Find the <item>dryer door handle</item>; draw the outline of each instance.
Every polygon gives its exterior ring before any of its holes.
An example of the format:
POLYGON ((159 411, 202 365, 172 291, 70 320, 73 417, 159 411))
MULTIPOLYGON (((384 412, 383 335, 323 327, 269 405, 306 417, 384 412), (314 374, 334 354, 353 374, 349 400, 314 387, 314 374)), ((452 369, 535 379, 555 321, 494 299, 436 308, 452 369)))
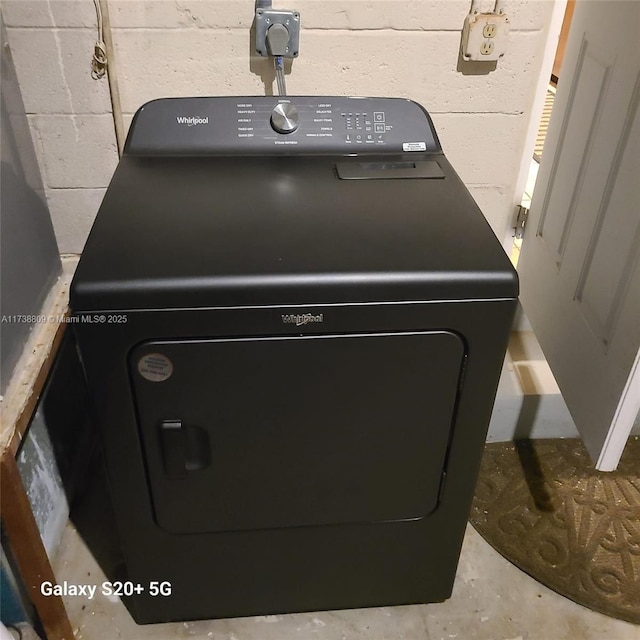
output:
POLYGON ((189 472, 203 470, 209 466, 211 458, 208 433, 202 428, 183 425, 182 419, 162 420, 160 427, 160 439, 165 472, 169 478, 185 478, 189 472))
POLYGON ((173 478, 186 477, 187 473, 187 445, 184 431, 181 420, 166 420, 161 423, 160 432, 161 445, 165 471, 166 475, 173 478))

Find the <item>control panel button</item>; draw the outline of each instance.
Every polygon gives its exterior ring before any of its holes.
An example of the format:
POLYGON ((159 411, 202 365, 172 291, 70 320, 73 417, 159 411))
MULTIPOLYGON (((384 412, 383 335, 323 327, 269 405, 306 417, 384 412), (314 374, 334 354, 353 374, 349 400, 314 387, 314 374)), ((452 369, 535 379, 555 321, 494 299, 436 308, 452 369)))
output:
POLYGON ((270 120, 272 128, 277 132, 283 134, 288 134, 293 132, 299 127, 299 114, 295 106, 289 103, 279 103, 272 111, 270 120))

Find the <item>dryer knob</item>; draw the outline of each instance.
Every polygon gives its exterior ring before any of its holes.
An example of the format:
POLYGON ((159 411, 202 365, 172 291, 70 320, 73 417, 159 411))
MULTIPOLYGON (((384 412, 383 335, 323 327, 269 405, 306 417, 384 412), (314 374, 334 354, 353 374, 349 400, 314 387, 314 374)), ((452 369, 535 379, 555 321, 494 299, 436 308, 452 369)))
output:
POLYGON ((279 103, 273 110, 271 116, 271 127, 277 132, 283 134, 287 134, 291 133, 297 129, 299 125, 299 115, 296 107, 289 103, 279 103))

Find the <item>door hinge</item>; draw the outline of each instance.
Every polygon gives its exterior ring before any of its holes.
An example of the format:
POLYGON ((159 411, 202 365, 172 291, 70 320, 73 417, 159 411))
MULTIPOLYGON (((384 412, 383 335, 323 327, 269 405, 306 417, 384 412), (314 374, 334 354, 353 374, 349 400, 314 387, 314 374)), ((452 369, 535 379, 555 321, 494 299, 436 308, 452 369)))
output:
POLYGON ((514 237, 517 239, 521 239, 523 238, 528 215, 529 213, 529 209, 519 204, 516 208, 515 224, 514 229, 514 237))

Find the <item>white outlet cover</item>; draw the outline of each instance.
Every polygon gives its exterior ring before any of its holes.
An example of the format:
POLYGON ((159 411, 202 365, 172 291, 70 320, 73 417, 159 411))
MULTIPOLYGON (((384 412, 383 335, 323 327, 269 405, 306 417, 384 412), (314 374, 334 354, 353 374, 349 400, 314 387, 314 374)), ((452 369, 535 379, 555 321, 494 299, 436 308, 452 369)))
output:
POLYGON ((493 62, 497 60, 505 54, 509 30, 509 21, 506 15, 499 13, 474 13, 466 16, 462 34, 462 55, 464 60, 493 62), (495 35, 489 39, 484 35, 487 25, 493 26, 495 35))

